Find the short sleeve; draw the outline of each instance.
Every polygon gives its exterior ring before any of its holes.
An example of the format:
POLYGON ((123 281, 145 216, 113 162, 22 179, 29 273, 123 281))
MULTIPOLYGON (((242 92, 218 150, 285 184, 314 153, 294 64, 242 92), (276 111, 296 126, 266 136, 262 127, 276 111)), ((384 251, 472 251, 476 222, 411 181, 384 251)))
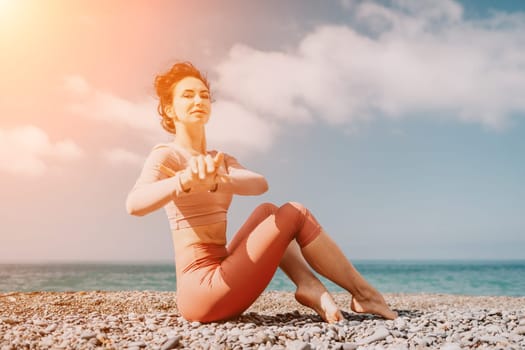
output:
POLYGON ((141 172, 135 186, 151 183, 167 178, 168 176, 163 173, 159 170, 159 165, 163 165, 175 171, 183 169, 183 165, 179 156, 174 152, 172 148, 164 144, 157 144, 152 150, 145 161, 141 172))

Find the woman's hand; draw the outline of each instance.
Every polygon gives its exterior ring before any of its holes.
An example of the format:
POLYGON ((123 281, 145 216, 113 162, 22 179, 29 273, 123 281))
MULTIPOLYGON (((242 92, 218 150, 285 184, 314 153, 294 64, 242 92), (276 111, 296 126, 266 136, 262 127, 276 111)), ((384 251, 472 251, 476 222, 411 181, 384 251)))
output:
MULTIPOLYGON (((224 155, 222 152, 218 152, 214 157, 207 155, 197 155, 191 157, 186 168, 180 171, 180 180, 184 191, 215 191, 217 188, 219 183, 224 183, 229 182, 229 179, 224 168, 224 155)), ((171 169, 161 164, 159 166, 159 170, 169 177, 178 174, 171 169)))
POLYGON ((223 164, 224 157, 223 153, 219 152, 213 159, 210 154, 204 155, 200 155, 194 156, 190 158, 188 167, 191 169, 192 177, 194 180, 198 179, 202 181, 206 180, 210 175, 215 175, 219 167, 223 164))
POLYGON ((191 185, 191 189, 199 191, 205 190, 206 191, 213 191, 217 189, 218 179, 218 171, 224 160, 224 156, 223 153, 218 153, 213 158, 209 155, 201 155, 193 156, 189 161, 187 169, 186 167, 185 175, 190 178, 191 185))

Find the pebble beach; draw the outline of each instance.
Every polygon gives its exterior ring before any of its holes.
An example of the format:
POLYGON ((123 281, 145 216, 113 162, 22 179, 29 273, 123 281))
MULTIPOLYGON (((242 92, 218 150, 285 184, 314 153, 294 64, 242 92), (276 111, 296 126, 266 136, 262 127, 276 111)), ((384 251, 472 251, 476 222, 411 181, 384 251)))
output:
POLYGON ((392 321, 369 315, 353 313, 348 307, 350 299, 346 293, 335 293, 334 298, 343 311, 346 320, 333 324, 324 323, 313 311, 298 304, 290 292, 272 291, 266 292, 240 317, 228 321, 204 324, 184 320, 176 309, 176 292, 125 291, 121 292, 90 291, 86 292, 20 292, 0 293, 0 350, 23 349, 163 349, 289 349, 296 350, 321 349, 525 349, 525 297, 487 297, 438 294, 384 294, 385 298, 391 307, 399 313, 399 317, 392 321))

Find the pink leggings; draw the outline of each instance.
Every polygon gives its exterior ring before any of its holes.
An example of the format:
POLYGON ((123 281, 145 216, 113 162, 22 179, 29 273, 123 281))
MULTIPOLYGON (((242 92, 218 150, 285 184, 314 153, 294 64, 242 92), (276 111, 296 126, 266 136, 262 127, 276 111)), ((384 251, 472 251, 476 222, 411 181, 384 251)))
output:
POLYGON ((237 233, 228 246, 211 244, 197 244, 192 251, 177 258, 176 264, 184 267, 177 277, 177 303, 179 311, 185 319, 203 322, 210 322, 232 318, 239 315, 247 309, 264 290, 272 278, 290 242, 295 239, 302 248, 314 240, 321 233, 321 227, 308 209, 298 203, 290 202, 280 207, 267 203, 258 206, 237 233))

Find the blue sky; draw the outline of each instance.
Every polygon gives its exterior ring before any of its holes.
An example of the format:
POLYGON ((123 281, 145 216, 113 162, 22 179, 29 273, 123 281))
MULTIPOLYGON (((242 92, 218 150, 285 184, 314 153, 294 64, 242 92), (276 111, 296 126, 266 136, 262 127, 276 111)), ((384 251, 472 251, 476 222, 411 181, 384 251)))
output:
POLYGON ((293 200, 305 203, 351 259, 525 259, 525 201, 523 152, 525 148, 525 40, 525 3, 518 1, 285 1, 248 2, 232 0, 191 4, 180 1, 132 2, 51 2, 45 9, 39 1, 5 2, 0 6, 3 21, 0 26, 3 75, 0 103, 0 194, 5 204, 0 215, 0 261, 170 261, 173 257, 168 223, 162 210, 141 219, 126 215, 124 201, 139 172, 144 157, 155 143, 170 139, 159 127, 152 84, 154 75, 168 67, 175 59, 191 60, 209 74, 216 97, 208 132, 210 148, 219 148, 236 155, 242 163, 268 176, 270 192, 258 197, 236 197, 230 212, 229 233, 230 237, 257 204, 267 200, 278 204, 293 200))

